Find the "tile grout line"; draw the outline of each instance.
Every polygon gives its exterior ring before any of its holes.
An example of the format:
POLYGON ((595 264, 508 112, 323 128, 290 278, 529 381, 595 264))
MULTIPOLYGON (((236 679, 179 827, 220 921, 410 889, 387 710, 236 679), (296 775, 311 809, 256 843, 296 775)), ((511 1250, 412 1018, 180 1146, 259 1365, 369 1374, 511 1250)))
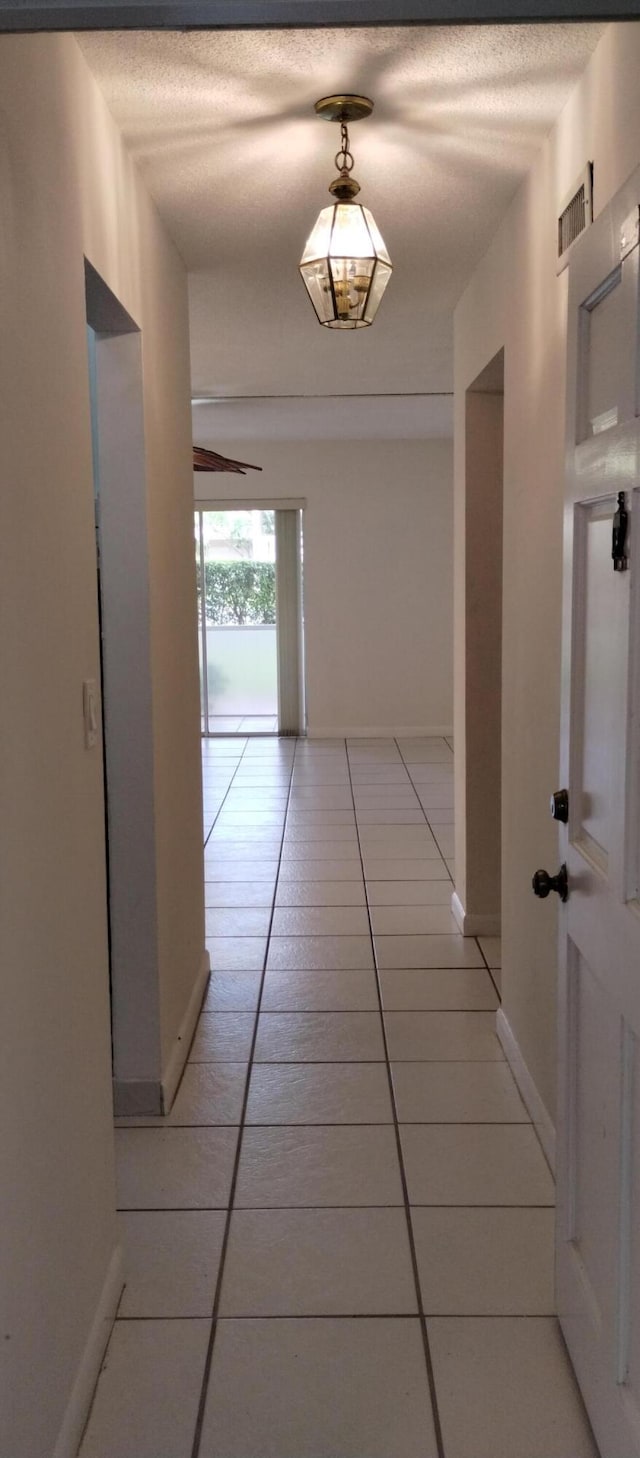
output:
POLYGON ((498 1000, 500 1008, 502 1007, 502 988, 497 984, 493 974, 493 969, 490 967, 488 959, 481 944, 480 938, 477 937, 476 939, 480 954, 483 958, 486 970, 490 978, 498 1000))
POLYGON ((410 768, 405 759, 397 739, 394 737, 394 743, 417 799, 425 822, 437 847, 439 855, 447 871, 447 878, 455 891, 455 884, 446 860, 440 849, 435 833, 423 805, 416 785, 411 774, 410 768))
MULTIPOLYGON (((417 1124, 418 1129, 424 1126, 431 1128, 486 1128, 520 1128, 531 1123, 531 1117, 521 1118, 466 1118, 460 1121, 453 1118, 404 1118, 401 1124, 417 1124)), ((296 1124, 249 1124, 248 1128, 381 1128, 381 1120, 342 1118, 338 1120, 329 1118, 320 1125, 298 1120, 296 1124)), ((168 1128, 239 1128, 238 1124, 169 1124, 168 1128)), ((333 1069, 342 1065, 335 1063, 309 1063, 305 1059, 305 1067, 312 1069, 333 1069)), ((129 1124, 127 1131, 139 1129, 148 1134, 157 1128, 156 1124, 129 1124)), ((179 1206, 178 1209, 217 1210, 227 1208, 224 1206, 179 1206)), ((269 1066, 283 1069, 300 1067, 300 1063, 274 1063, 269 1066)), ((117 1210, 138 1210, 137 1204, 120 1205, 117 1210)), ((259 1063, 254 1066, 264 1070, 267 1064, 259 1063)), ((386 1126, 391 1127, 392 1119, 386 1120, 386 1126)), ((371 1064, 357 1064, 357 1067, 367 1067, 371 1064)), ((168 1206, 157 1206, 157 1209, 168 1209, 168 1206)), ((376 1067, 382 1067, 382 1060, 376 1067)))
MULTIPOLYGON (((415 1203, 412 1208, 416 1209, 521 1210, 554 1210, 554 1201, 549 1204, 531 1203, 506 1204, 468 1203, 426 1204, 421 1201, 415 1203)), ((369 1209, 400 1210, 404 1206, 397 1204, 372 1204, 362 1205, 262 1205, 243 1206, 241 1211, 308 1210, 364 1210, 369 1209)), ((226 1213, 227 1206, 192 1206, 130 1206, 119 1207, 118 1213, 130 1214, 167 1212, 174 1213, 178 1212, 189 1213, 193 1212, 226 1213)), ((360 1127, 362 1126, 325 1125, 297 1126, 248 1126, 261 1129, 266 1127, 285 1128, 314 1127, 360 1127)), ((366 1127, 387 1128, 391 1127, 391 1123, 366 1127)), ((152 1320, 165 1318, 144 1317, 139 1319, 152 1320)), ((205 1126, 209 1127, 231 1127, 229 1126, 205 1126)), ((523 1122, 515 1127, 523 1127, 523 1122)), ((210 1316, 202 1319, 211 1320, 210 1316)))
MULTIPOLYGON (((207 835, 204 841, 203 848, 205 851, 209 840, 224 806, 238 772, 242 763, 248 747, 248 738, 238 760, 222 800, 215 815, 207 835)), ((204 797, 204 782, 202 779, 203 799, 204 797)))
MULTIPOLYGON (((219 1319, 236 1322, 265 1321, 348 1321, 400 1321, 415 1320, 415 1313, 411 1311, 393 1311, 381 1313, 352 1311, 343 1313, 327 1312, 323 1313, 309 1312, 296 1313, 293 1318, 287 1313, 252 1314, 244 1313, 219 1319)), ((529 1321, 536 1320, 546 1321, 557 1316, 555 1311, 541 1312, 493 1312, 489 1314, 481 1312, 465 1312, 452 1314, 445 1311, 435 1311, 428 1314, 431 1319, 494 1321, 529 1321)), ((209 1322, 211 1317, 193 1314, 184 1316, 166 1316, 160 1319, 164 1322, 209 1322)), ((138 1316, 119 1317, 120 1324, 132 1324, 146 1322, 151 1318, 138 1316)), ((365 1208, 381 1208, 377 1207, 360 1207, 365 1208)))
MULTIPOLYGON (((219 806, 209 831, 203 842, 203 851, 228 795, 247 748, 247 740, 238 760, 222 800, 219 806)), ((80 1440, 78 1452, 81 1450, 83 1441, 91 1420, 98 1389, 98 1384, 96 1381, 91 1402, 80 1440)), ((111 1341, 117 1322, 121 1319, 119 1313, 125 1289, 123 1285, 118 1304, 109 1341, 111 1341)), ((187 1066, 189 1052, 194 1040, 196 1029, 194 1028, 190 1046, 187 1053, 180 1078, 177 1093, 182 1083, 187 1066)), ((116 1213, 131 1213, 140 1209, 144 1211, 146 1207, 123 1207, 117 1204, 116 1213)), ((159 1126, 138 1125, 127 1125, 126 1128, 135 1128, 164 1127, 164 1120, 159 1126)), ((204 783, 201 778, 201 783, 204 799, 204 783)), ((147 1207, 154 1212, 158 1207, 147 1207)), ((116 1124, 114 1128, 114 1137, 116 1128, 122 1127, 116 1124)), ((208 1321, 212 1318, 202 1318, 208 1321)), ((203 865, 203 878, 204 876, 204 863, 203 865)), ((171 1207, 178 1209, 183 1207, 171 1207)))
MULTIPOLYGON (((528 1116, 519 1120, 473 1120, 403 1119, 401 1123, 421 1126, 451 1128, 470 1128, 481 1127, 502 1128, 519 1127, 532 1124, 528 1116)), ((321 1124, 311 1121, 297 1121, 294 1125, 268 1122, 247 1125, 250 1128, 260 1129, 305 1128, 369 1128, 382 1126, 380 1120, 323 1120, 321 1124)), ((155 1130, 194 1128, 204 1129, 225 1128, 239 1128, 238 1124, 227 1122, 192 1122, 161 1125, 138 1124, 125 1126, 127 1132, 139 1130, 147 1134, 155 1130)), ((320 1063, 305 1060, 304 1067, 323 1067, 329 1069, 345 1065, 334 1062, 320 1063)), ((300 1067, 299 1063, 280 1063, 275 1065, 254 1064, 254 1067, 300 1067)), ((350 1066, 372 1066, 365 1061, 351 1060, 350 1066)), ((118 1210, 138 1208, 118 1206, 118 1210)), ((381 1060, 374 1066, 381 1067, 385 1060, 381 1060)), ((387 1125, 391 1126, 392 1120, 387 1120, 387 1125)))
MULTIPOLYGON (((483 960, 484 967, 488 974, 495 991, 500 1007, 502 1006, 502 991, 496 982, 487 958, 481 945, 479 937, 474 937, 469 939, 474 941, 483 960)), ((395 740, 396 746, 415 792, 418 794, 417 788, 414 782, 397 740, 395 740)), ((424 806, 417 795, 424 818, 436 844, 438 844, 436 836, 424 806)), ((455 890, 455 883, 444 856, 440 853, 443 863, 446 867, 453 890, 455 890)))
MULTIPOLYGON (((279 1067, 296 1066, 302 1061, 308 1066, 324 1066, 335 1067, 345 1065, 379 1066, 385 1062, 385 1058, 365 1058, 343 1057, 332 1059, 326 1057, 306 1059, 278 1057, 272 1060, 259 1059, 255 1066, 265 1069, 279 1067)), ((486 1066, 505 1066, 506 1060, 503 1056, 492 1059, 466 1059, 462 1057, 446 1059, 421 1059, 417 1057, 407 1058, 394 1058, 394 1062, 403 1066, 412 1064, 427 1065, 444 1063, 451 1066, 473 1062, 486 1066)), ((208 1061, 202 1060, 189 1060, 192 1067, 209 1067, 222 1068, 239 1063, 245 1065, 246 1059, 208 1061)), ((153 1124, 146 1125, 137 1123, 117 1125, 123 1128, 154 1128, 153 1124)), ((312 1008, 300 1014, 293 1014, 293 1016, 323 1016, 312 1008)), ((357 1015, 367 1011, 377 1013, 378 1009, 355 1010, 357 1015)), ((138 1120, 146 1116, 123 1116, 138 1120)), ((158 1127, 172 1128, 172 1125, 159 1124, 158 1127)), ((338 1015, 343 1016, 343 1010, 337 1010, 338 1015)), ((409 1012, 424 1011, 408 1009, 409 1012)), ((285 1014, 276 1014, 276 1016, 289 1016, 285 1014)), ((262 1017, 270 1014, 261 1013, 262 1017)), ((235 1120, 231 1127, 236 1127, 235 1120)), ((164 1116, 147 1116, 160 1118, 164 1116)), ((220 1016, 214 1012, 214 1016, 220 1016)))
POLYGON ((290 765, 288 794, 284 811, 281 842, 268 931, 266 939, 258 1000, 255 1012, 253 1035, 250 1049, 230 1188, 213 1305, 210 1319, 211 1327, 205 1361, 191 1453, 191 1458, 199 1458, 207 1397, 211 1373, 218 1323, 224 1273, 240 1163, 251 1079, 267 965, 278 878, 286 827, 286 823, 291 794, 297 748, 297 739, 290 765))
MULTIPOLYGON (((181 1090, 185 1075, 189 1066, 191 1050, 195 1041, 197 1030, 203 1010, 204 999, 208 990, 210 975, 209 973, 202 1003, 185 1057, 173 1100, 174 1104, 181 1090)), ((225 803, 247 748, 248 741, 246 741, 245 746, 239 759, 224 796, 203 846, 203 857, 209 837, 213 831, 215 825, 225 803)), ((206 907, 205 910, 205 948, 207 943, 206 930, 206 907)), ((205 873, 205 865, 203 860, 203 878, 205 873)), ((139 1126, 143 1127, 154 1127, 152 1126, 139 1126)))
MULTIPOLYGON (((408 765, 405 760, 397 740, 394 740, 397 748, 413 788, 417 796, 426 822, 437 844, 437 838, 426 811, 418 794, 417 787, 414 782, 408 765)), ((493 971, 483 950, 480 939, 474 938, 481 956, 482 956, 485 968, 489 975, 500 1005, 502 1007, 502 992, 493 975, 493 971)), ((455 891, 455 884, 444 856, 441 856, 445 865, 452 885, 455 891)), ((454 753, 452 745, 450 745, 452 758, 454 753)), ((449 744, 449 740, 444 736, 445 742, 449 744)))
MULTIPOLYGON (((435 1377, 424 1308, 404 1159, 386 1030, 380 978, 368 898, 367 884, 360 840, 360 829, 356 813, 356 830, 365 889, 365 894, 376 981, 380 1020, 400 1175, 408 1238, 423 1346, 437 1452, 439 1458, 446 1458, 436 1388, 435 1377)), ((351 792, 355 812, 355 798, 353 794, 353 785, 349 744, 345 739, 345 747, 351 792)))

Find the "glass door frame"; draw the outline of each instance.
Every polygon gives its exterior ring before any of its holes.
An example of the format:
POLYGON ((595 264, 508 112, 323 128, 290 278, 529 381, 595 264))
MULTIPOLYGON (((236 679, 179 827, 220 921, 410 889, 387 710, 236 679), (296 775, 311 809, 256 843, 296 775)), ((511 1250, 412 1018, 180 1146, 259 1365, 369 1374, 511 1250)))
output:
POLYGON ((198 528, 194 534, 199 566, 198 602, 201 668, 201 734, 203 738, 296 736, 306 732, 306 717, 304 658, 304 618, 302 558, 304 500, 243 499, 205 500, 195 498, 194 515, 198 528), (276 624, 278 705, 276 730, 229 731, 211 729, 208 690, 208 658, 206 614, 203 603, 205 550, 204 543, 204 516, 207 511, 255 511, 273 511, 276 525, 276 624))
POLYGON ((208 676, 208 661, 205 600, 204 585, 204 533, 203 510, 197 508, 198 526, 199 577, 198 598, 199 626, 201 638, 201 653, 202 659, 200 688, 201 696, 201 733, 203 737, 213 737, 212 732, 209 727, 208 676))

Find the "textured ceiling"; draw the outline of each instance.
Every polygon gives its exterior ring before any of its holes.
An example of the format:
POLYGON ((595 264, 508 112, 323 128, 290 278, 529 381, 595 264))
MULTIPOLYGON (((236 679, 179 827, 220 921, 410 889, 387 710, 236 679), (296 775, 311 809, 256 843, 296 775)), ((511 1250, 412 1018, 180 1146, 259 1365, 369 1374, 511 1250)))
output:
POLYGON ((602 25, 367 28, 350 30, 94 33, 77 37, 189 270, 192 324, 193 394, 233 396, 450 391, 452 378, 452 309, 477 260, 482 256, 512 195, 595 47, 602 25), (319 209, 326 204, 339 132, 314 116, 313 103, 320 96, 343 90, 362 92, 374 97, 374 117, 351 128, 362 201, 372 209, 394 261, 394 273, 373 329, 343 334, 318 327, 296 270, 302 247, 319 209))

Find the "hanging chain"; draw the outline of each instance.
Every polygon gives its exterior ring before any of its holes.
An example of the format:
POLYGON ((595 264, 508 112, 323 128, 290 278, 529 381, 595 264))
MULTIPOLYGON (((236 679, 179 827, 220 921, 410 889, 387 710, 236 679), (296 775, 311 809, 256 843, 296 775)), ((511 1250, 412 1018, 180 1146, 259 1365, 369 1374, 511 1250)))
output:
POLYGON ((354 165, 354 159, 351 153, 347 124, 343 121, 341 124, 341 147, 334 158, 336 167, 342 172, 351 173, 354 165))

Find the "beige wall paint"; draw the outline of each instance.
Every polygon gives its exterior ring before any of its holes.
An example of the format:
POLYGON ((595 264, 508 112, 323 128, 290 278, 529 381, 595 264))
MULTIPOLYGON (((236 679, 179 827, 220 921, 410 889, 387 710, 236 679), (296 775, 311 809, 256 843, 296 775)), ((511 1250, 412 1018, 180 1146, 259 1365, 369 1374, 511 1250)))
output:
POLYGON ((452 441, 438 439, 421 441, 216 442, 216 449, 264 467, 261 475, 194 477, 199 499, 305 498, 304 539, 305 645, 308 726, 310 734, 421 732, 452 726, 452 441))
POLYGON ((90 424, 84 289, 85 254, 142 329, 151 598, 155 810, 163 1058, 173 1044, 196 975, 203 947, 197 669, 192 540, 187 306, 185 272, 121 144, 116 128, 71 36, 2 37, 0 41, 0 243, 2 519, 2 789, 0 907, 2 982, 2 1158, 2 1387, 0 1397, 0 1452, 12 1458, 52 1458, 115 1244, 114 1187, 102 782, 100 754, 83 748, 82 679, 99 675, 90 424))
MULTIPOLYGON (((458 505, 464 498, 465 391, 501 347, 505 349, 503 664, 503 860, 502 911, 505 1012, 550 1117, 555 1109, 555 993, 557 962, 557 906, 534 901, 530 875, 541 864, 555 870, 558 857, 557 835, 548 808, 550 793, 557 787, 559 741, 560 640, 567 275, 555 276, 556 218, 560 203, 588 160, 595 162, 595 212, 609 200, 640 161, 640 25, 629 23, 610 26, 461 299, 455 315, 456 401, 455 448, 455 492, 458 505)), ((458 524, 457 532, 456 647, 461 648, 464 564, 458 524)))

